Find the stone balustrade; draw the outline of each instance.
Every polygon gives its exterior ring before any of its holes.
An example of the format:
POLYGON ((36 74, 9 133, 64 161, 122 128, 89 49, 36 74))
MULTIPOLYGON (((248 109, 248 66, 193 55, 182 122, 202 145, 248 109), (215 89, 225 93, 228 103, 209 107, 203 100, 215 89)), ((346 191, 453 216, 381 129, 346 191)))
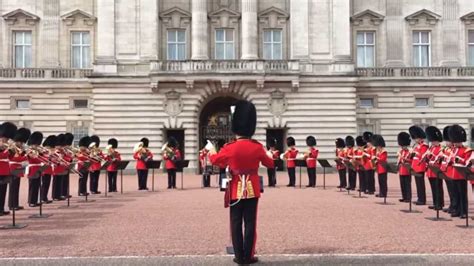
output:
POLYGON ((474 77, 474 67, 402 67, 398 68, 386 67, 382 67, 380 68, 356 68, 354 73, 358 76, 363 77, 392 77, 396 78, 399 77, 406 78, 429 77, 474 77))
POLYGON ((82 79, 92 75, 93 69, 72 69, 58 68, 54 69, 48 68, 0 68, 0 79, 82 79))

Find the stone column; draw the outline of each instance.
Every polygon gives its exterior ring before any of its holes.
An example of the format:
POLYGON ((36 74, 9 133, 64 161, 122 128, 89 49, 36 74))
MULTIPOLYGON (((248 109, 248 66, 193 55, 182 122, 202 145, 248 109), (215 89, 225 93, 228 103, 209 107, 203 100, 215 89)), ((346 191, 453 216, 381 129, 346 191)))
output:
MULTIPOLYGON (((59 52, 60 46, 59 48, 60 14, 60 5, 59 0, 43 0, 43 11, 42 26, 40 30, 41 34, 39 34, 42 44, 37 46, 39 47, 48 48, 37 52, 39 59, 40 64, 37 66, 42 67, 52 67, 52 68, 60 66, 59 52)), ((71 67, 66 65, 61 66, 64 67, 71 67)), ((32 66, 35 66, 34 61, 32 66)))
POLYGON ((156 60, 159 58, 158 43, 159 21, 158 16, 159 12, 158 8, 158 2, 155 0, 140 0, 140 58, 143 60, 156 60))
POLYGON ((258 32, 257 11, 258 7, 257 0, 242 0, 241 4, 242 6, 242 59, 258 59, 258 32))
POLYGON ((332 18, 333 28, 332 33, 334 58, 336 62, 341 61, 346 62, 351 61, 351 39, 350 16, 350 1, 344 0, 332 0, 333 6, 332 18))
POLYGON ((403 6, 402 0, 387 0, 386 5, 386 19, 385 17, 386 25, 386 39, 387 43, 386 52, 387 59, 386 66, 391 67, 404 67, 403 56, 404 58, 403 51, 404 44, 403 41, 403 29, 405 26, 405 21, 402 15, 402 4, 403 6))
POLYGON ((441 65, 446 66, 460 66, 459 53, 459 44, 460 40, 459 35, 459 5, 458 0, 443 0, 443 13, 441 22, 442 24, 442 52, 443 56, 441 60, 441 65))
POLYGON ((191 39, 192 47, 192 55, 191 59, 196 60, 205 60, 209 59, 208 52, 209 48, 208 41, 208 29, 207 6, 207 0, 191 0, 192 6, 192 41, 191 39))
POLYGON ((117 69, 115 55, 115 0, 97 0, 97 38, 97 49, 96 60, 94 66, 94 72, 105 73, 116 73, 117 69))
POLYGON ((294 0, 290 2, 290 10, 291 44, 291 59, 308 59, 309 51, 308 44, 309 46, 308 37, 308 0, 294 0))

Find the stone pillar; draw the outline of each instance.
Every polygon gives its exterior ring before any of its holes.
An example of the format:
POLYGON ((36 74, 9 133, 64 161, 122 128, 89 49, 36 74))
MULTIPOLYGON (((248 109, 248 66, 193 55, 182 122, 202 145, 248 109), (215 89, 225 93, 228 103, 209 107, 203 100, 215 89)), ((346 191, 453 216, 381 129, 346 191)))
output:
POLYGON ((258 59, 258 34, 257 11, 258 7, 257 0, 242 0, 241 4, 242 6, 242 59, 258 59))
POLYGON ((308 0, 292 0, 290 3, 290 15, 291 37, 291 59, 308 59, 309 53, 308 44, 309 46, 308 31, 308 0))
POLYGON ((460 66, 459 53, 459 28, 459 5, 458 0, 443 0, 443 9, 442 20, 438 23, 442 22, 442 54, 441 65, 446 66, 460 66))
POLYGON ((350 15, 350 1, 344 0, 332 0, 333 6, 332 18, 333 28, 332 32, 334 60, 346 62, 351 61, 351 38, 350 15))
MULTIPOLYGON (((43 47, 48 48, 37 52, 40 64, 36 67, 50 67, 52 68, 60 66, 59 53, 59 42, 60 20, 60 5, 59 0, 43 0, 43 13, 42 24, 39 35, 42 43, 39 47, 43 47)), ((66 65, 61 67, 71 67, 66 65)), ((32 66, 35 66, 34 61, 32 66)))
POLYGON ((155 0, 140 0, 140 58, 143 60, 157 60, 159 57, 159 48, 158 42, 159 22, 158 16, 159 12, 158 8, 158 2, 155 0))
POLYGON ((192 8, 192 41, 191 39, 192 47, 192 55, 191 59, 196 60, 205 60, 209 59, 208 52, 209 48, 208 41, 208 29, 207 6, 207 0, 191 0, 192 8))
POLYGON ((97 49, 96 60, 94 66, 94 72, 103 73, 108 73, 110 74, 117 73, 117 68, 115 54, 115 0, 97 0, 97 38, 97 49))
POLYGON ((386 25, 387 47, 386 51, 387 51, 386 57, 387 59, 386 66, 391 67, 402 67, 405 65, 403 61, 404 56, 403 51, 403 47, 405 46, 403 42, 403 30, 405 26, 405 21, 403 17, 402 0, 387 0, 386 3, 386 19, 385 17, 386 25))

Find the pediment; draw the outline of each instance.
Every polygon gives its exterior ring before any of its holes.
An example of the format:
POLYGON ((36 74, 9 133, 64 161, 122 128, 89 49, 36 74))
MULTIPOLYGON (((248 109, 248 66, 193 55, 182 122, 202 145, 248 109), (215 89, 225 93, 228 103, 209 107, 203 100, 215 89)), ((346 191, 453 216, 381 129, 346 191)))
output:
POLYGON ((221 8, 213 12, 209 13, 209 17, 211 18, 216 17, 221 17, 225 16, 232 17, 240 17, 240 13, 234 11, 228 8, 224 7, 225 8, 221 8))
POLYGON ((257 15, 260 17, 268 17, 274 15, 275 15, 279 18, 283 18, 288 19, 289 17, 289 13, 284 10, 274 7, 270 7, 270 8, 263 10, 257 15))
POLYGON ((374 25, 378 25, 383 21, 385 17, 382 15, 376 12, 369 9, 365 10, 352 16, 351 19, 354 25, 360 25, 364 23, 364 21, 368 21, 374 25))
POLYGON ((469 13, 461 17, 460 19, 463 21, 467 24, 474 24, 474 12, 470 12, 472 13, 469 13))
POLYGON ((90 25, 94 25, 92 24, 96 21, 96 17, 82 10, 78 9, 76 9, 61 16, 61 19, 67 23, 68 25, 72 25, 77 20, 83 20, 85 24, 90 25))
POLYGON ((9 24, 14 24, 20 19, 24 19, 26 23, 32 25, 41 19, 39 17, 33 14, 22 9, 17 9, 15 10, 10 12, 3 15, 1 16, 3 17, 5 21, 9 22, 9 24))
POLYGON ((181 17, 186 17, 190 18, 191 17, 191 13, 180 8, 176 7, 173 7, 160 13, 160 17, 165 18, 174 16, 178 15, 181 17))
POLYGON ((411 25, 414 25, 419 23, 419 21, 424 20, 429 24, 432 25, 436 24, 437 22, 441 17, 441 16, 433 12, 426 9, 423 9, 410 15, 405 18, 411 25))

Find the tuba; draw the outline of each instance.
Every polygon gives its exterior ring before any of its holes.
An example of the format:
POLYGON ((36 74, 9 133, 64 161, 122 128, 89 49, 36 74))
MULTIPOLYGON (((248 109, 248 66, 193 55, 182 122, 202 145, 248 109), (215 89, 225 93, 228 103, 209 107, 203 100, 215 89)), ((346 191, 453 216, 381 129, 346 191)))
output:
POLYGON ((161 150, 164 156, 165 154, 166 156, 166 157, 172 160, 174 160, 175 154, 174 150, 168 146, 168 142, 167 142, 162 146, 161 150))

